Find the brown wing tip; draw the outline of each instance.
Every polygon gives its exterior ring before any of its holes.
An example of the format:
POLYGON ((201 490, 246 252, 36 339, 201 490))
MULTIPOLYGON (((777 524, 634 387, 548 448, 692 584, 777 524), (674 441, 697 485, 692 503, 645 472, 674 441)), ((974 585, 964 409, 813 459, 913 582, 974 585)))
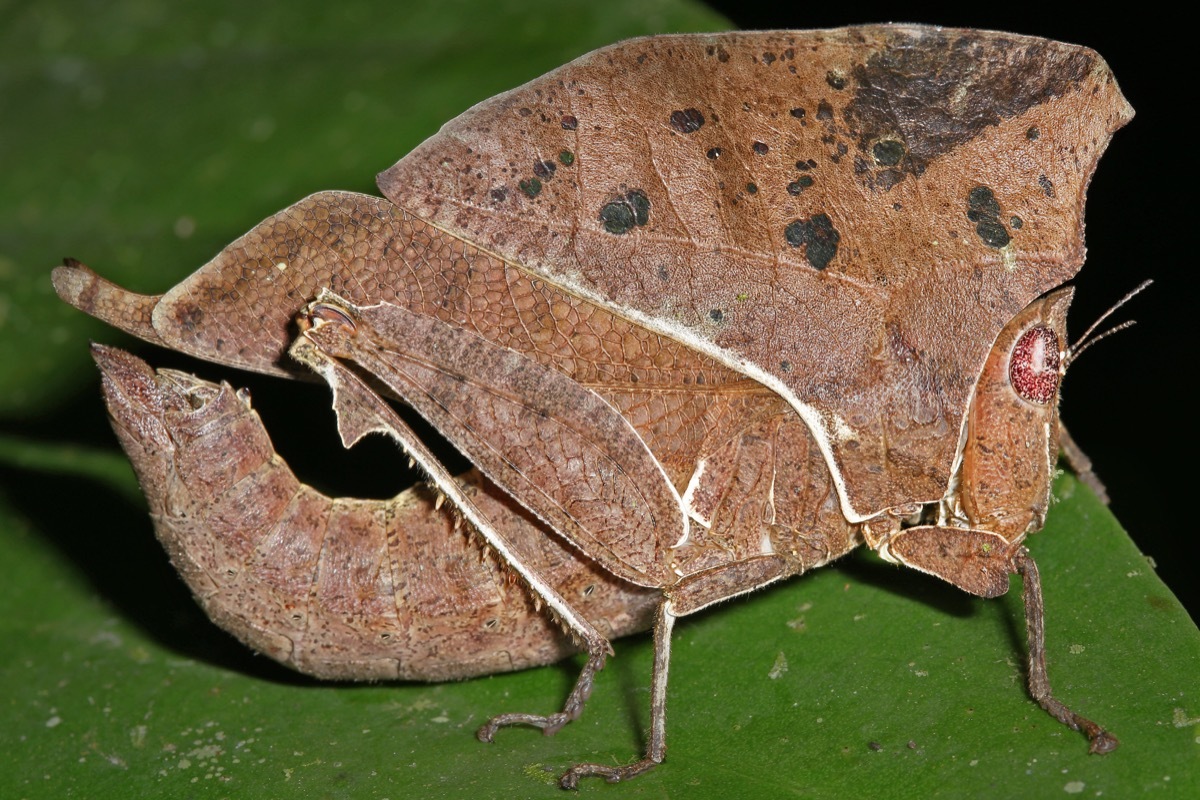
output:
POLYGON ((144 361, 129 353, 118 348, 93 342, 90 346, 92 357, 102 373, 106 375, 122 373, 142 376, 153 379, 153 371, 144 361))
POLYGON ((84 264, 72 258, 65 258, 63 264, 52 271, 51 280, 57 294, 65 302, 111 325, 154 344, 163 344, 152 325, 152 312, 162 296, 141 295, 126 290, 104 279, 84 264))
POLYGON ((54 269, 51 276, 53 286, 60 299, 69 304, 81 309, 81 299, 88 288, 98 277, 92 270, 75 259, 67 257, 63 261, 63 265, 54 269))
POLYGON ((104 391, 110 408, 118 393, 127 397, 138 397, 144 400, 158 397, 157 384, 154 371, 146 362, 121 349, 92 342, 91 347, 92 357, 100 371, 104 382, 104 391))
POLYGON ((153 369, 146 363, 132 354, 119 349, 92 343, 92 356, 101 373, 104 401, 114 427, 126 450, 134 460, 135 468, 141 476, 147 468, 153 469, 152 460, 166 456, 170 448, 169 436, 163 428, 164 398, 153 369))

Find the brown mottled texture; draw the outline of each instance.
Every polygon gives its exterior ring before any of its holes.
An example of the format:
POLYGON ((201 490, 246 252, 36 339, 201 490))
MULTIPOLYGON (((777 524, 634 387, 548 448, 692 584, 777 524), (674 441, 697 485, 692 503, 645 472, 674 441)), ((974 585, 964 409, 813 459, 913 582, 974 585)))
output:
POLYGON ((627 766, 577 764, 561 778, 565 787, 590 774, 622 781, 663 760, 669 636, 675 617, 822 565, 866 541, 882 555, 989 598, 1007 590, 1010 573, 1025 577, 1032 695, 1059 720, 1088 734, 1095 752, 1111 751, 1117 740, 1052 697, 1045 674, 1040 578, 1021 540, 1043 524, 1060 437, 1057 407, 1070 290, 1053 291, 1081 268, 1084 190, 1111 134, 1132 116, 1102 58, 1085 48, 1010 34, 913 26, 876 26, 835 30, 648 37, 604 48, 465 112, 379 177, 386 198, 321 191, 264 220, 163 296, 129 294, 73 261, 53 274, 62 299, 149 341, 227 365, 287 376, 314 370, 330 384, 344 444, 379 431, 397 440, 448 500, 441 508, 419 489, 388 502, 329 499, 300 484, 274 453, 257 417, 234 391, 98 349, 114 424, 141 476, 163 544, 212 619, 276 659, 321 677, 457 677, 547 662, 572 651, 556 622, 589 654, 561 712, 496 716, 478 734, 488 741, 505 725, 528 724, 552 733, 580 714, 614 636, 655 625, 651 731, 643 759, 627 766), (380 393, 407 401, 477 465, 484 476, 454 480, 380 393), (457 530, 460 517, 484 546, 457 530))
MULTIPOLYGON (((139 476, 161 541, 199 602, 216 622, 254 649, 303 672, 325 678, 447 680, 553 663, 578 650, 557 624, 536 609, 519 583, 458 524, 451 505, 436 506, 434 492, 419 485, 388 501, 329 498, 300 483, 273 450, 267 434, 247 398, 225 384, 214 384, 173 370, 154 371, 138 359, 117 349, 95 346, 94 353, 104 379, 105 398, 114 427, 139 476)), ((461 476, 459 483, 518 549, 607 636, 615 637, 649 628, 660 594, 614 578, 552 536, 476 472, 461 476)))
POLYGON ((821 415, 853 509, 865 517, 902 502, 935 500, 946 491, 963 413, 989 348, 1005 323, 1033 299, 1074 275, 1083 261, 1082 195, 1111 134, 1132 116, 1103 59, 1086 48, 1011 34, 911 26, 874 26, 823 31, 657 36, 606 47, 465 112, 379 177, 386 197, 425 220, 611 307, 635 312, 669 335, 693 337, 729 363, 745 362, 775 378, 821 415), (576 154, 573 166, 559 170, 535 199, 511 191, 498 203, 491 191, 515 185, 536 156, 565 148, 576 154), (604 226, 601 210, 629 188, 644 192, 650 206, 647 223, 616 235, 604 226), (968 215, 970 194, 979 186, 991 193, 1000 212, 985 241, 968 215), (824 215, 830 224, 818 249, 795 225, 824 215), (814 183, 796 195, 787 189, 802 174, 814 183), (562 129, 563 114, 578 119, 577 130, 562 129), (992 246, 1001 232, 1012 240, 1003 248, 992 246))
POLYGON ((983 597, 992 598, 1005 594, 1009 587, 1009 575, 1012 570, 1009 558, 1011 551, 1006 541, 999 535, 984 531, 933 526, 917 526, 908 528, 891 537, 889 544, 890 555, 906 565, 950 581, 964 591, 983 597))
MULTIPOLYGON (((1010 34, 906 26, 879 26, 838 30, 649 37, 604 48, 468 111, 379 177, 390 203, 338 193, 320 193, 267 220, 163 298, 153 310, 153 337, 146 334, 143 308, 124 320, 111 303, 86 308, 135 333, 202 357, 275 374, 293 369, 283 358, 290 318, 323 287, 356 303, 395 302, 443 318, 493 326, 501 344, 538 320, 555 319, 533 346, 585 361, 638 347, 622 330, 574 331, 566 307, 590 298, 592 308, 643 321, 658 341, 703 348, 709 359, 775 382, 806 409, 844 481, 844 504, 863 519, 900 503, 936 501, 947 488, 966 404, 991 344, 1005 323, 1035 297, 1072 276, 1083 262, 1082 213, 1085 186, 1110 135, 1132 115, 1102 59, 1085 48, 1010 34), (533 290, 507 299, 500 273, 519 271, 533 290), (567 151, 572 162, 549 172, 545 155, 567 151), (541 187, 534 197, 515 188, 535 177, 541 187), (799 177, 813 182, 797 195, 788 191, 799 177)), ((75 267, 57 278, 64 297, 79 296, 89 274, 75 267)))
MULTIPOLYGON (((754 556, 779 552, 784 564, 776 577, 795 574, 838 557, 859 544, 854 528, 839 513, 828 472, 807 428, 778 400, 761 412, 740 418, 741 426, 722 445, 700 456, 705 465, 695 480, 694 501, 684 507, 659 466, 672 455, 657 456, 653 447, 661 440, 648 436, 664 417, 631 421, 607 400, 608 386, 589 388, 514 351, 498 348, 479 336, 388 304, 357 308, 324 294, 309 316, 344 318, 345 324, 301 325, 304 338, 328 358, 348 362, 395 392, 431 422, 492 479, 553 529, 613 574, 640 585, 670 588, 695 574, 754 556), (693 524, 684 527, 683 513, 691 513, 693 524), (792 501, 777 505, 775 495, 792 501)), ((726 582, 730 595, 762 584, 726 582)), ((361 405, 338 402, 340 418, 356 412, 361 405)), ((377 417, 389 416, 381 401, 376 402, 377 417)), ((717 385, 711 391, 715 403, 724 400, 717 385)), ((649 395, 669 392, 665 385, 649 395)))
POLYGON ((332 356, 351 362, 389 387, 459 447, 467 458, 555 530, 619 577, 647 586, 660 586, 669 581, 663 554, 685 535, 684 517, 678 499, 649 449, 628 420, 596 393, 558 371, 466 331, 389 304, 354 309, 347 315, 356 325, 320 324, 304 335, 332 356))

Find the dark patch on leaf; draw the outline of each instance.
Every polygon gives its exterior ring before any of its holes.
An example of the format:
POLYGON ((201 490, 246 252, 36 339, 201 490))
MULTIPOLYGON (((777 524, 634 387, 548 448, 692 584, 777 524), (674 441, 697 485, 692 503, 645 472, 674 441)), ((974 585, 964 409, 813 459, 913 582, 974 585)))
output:
POLYGON ((519 181, 518 185, 521 191, 527 195, 531 199, 536 198, 540 193, 542 189, 542 183, 538 178, 534 178, 524 179, 519 181))
POLYGON ((757 141, 753 143, 752 148, 755 154, 760 155, 766 155, 769 151, 769 146, 762 142, 757 141))
POLYGON ((1032 126, 1026 130, 1026 138, 1031 141, 1039 138, 1040 134, 1040 130, 1036 126, 1032 126))
POLYGON ((901 170, 893 168, 878 172, 872 178, 871 186, 875 189, 887 191, 903 180, 904 174, 901 170))
POLYGON ((792 195, 799 195, 807 188, 812 186, 814 182, 813 178, 804 174, 796 180, 788 184, 787 189, 788 193, 792 195))
POLYGON ((205 313, 199 306, 190 304, 183 304, 178 307, 176 315, 179 322, 186 331, 193 332, 200 328, 205 317, 205 313))
POLYGON ((824 121, 829 121, 833 119, 833 110, 832 105, 828 102, 823 100, 818 103, 817 114, 816 112, 817 119, 824 121))
POLYGON ((711 320, 717 323, 722 322, 723 318, 723 311, 720 309, 713 309, 709 311, 709 316, 711 320))
POLYGON ((1013 215, 1010 220, 1010 225, 1013 229, 1018 230, 1023 227, 1023 220, 1021 217, 1013 215))
POLYGON ((806 160, 798 160, 795 164, 795 169, 802 171, 807 171, 817 167, 817 162, 813 159, 808 159, 806 160))
POLYGON ((573 152, 569 150, 563 150, 558 154, 558 159, 561 164, 565 166, 571 166, 575 160, 575 156, 573 152))
POLYGON ((507 198, 507 189, 501 187, 491 190, 490 195, 491 199, 495 202, 504 202, 507 198))
POLYGON ((751 194, 756 194, 758 190, 757 185, 751 182, 746 184, 746 191, 751 194))
POLYGON ((904 154, 904 147, 902 143, 893 139, 886 139, 876 142, 872 149, 872 153, 877 166, 893 167, 899 164, 903 158, 904 154))
POLYGON ((552 161, 547 160, 543 161, 538 161, 534 163, 533 171, 536 177, 542 180, 547 180, 553 177, 557 165, 552 161))
POLYGON ((796 108, 792 108, 789 113, 793 117, 799 119, 804 119, 806 116, 806 110, 800 106, 796 108))
POLYGON ((847 85, 847 80, 845 76, 835 70, 831 70, 827 72, 825 79, 828 85, 836 91, 840 91, 845 89, 847 85))
POLYGON ((722 45, 711 45, 707 47, 706 52, 709 57, 716 56, 719 62, 724 63, 728 62, 730 57, 728 53, 722 45))
MULTIPOLYGON (((647 224, 651 207, 650 200, 643 190, 635 189, 605 204, 600 210, 599 217, 605 229, 610 233, 618 235, 624 234, 636 226, 643 226, 647 224)), ((660 268, 661 278, 666 268, 660 268)))
POLYGON ((577 129, 578 125, 578 119, 572 115, 562 115, 560 122, 561 126, 564 130, 573 131, 577 129))
POLYGON ((1038 181, 1039 185, 1042 189, 1043 193, 1049 198, 1054 199, 1056 195, 1055 189, 1052 181, 1045 175, 1040 175, 1038 181))
POLYGON ((864 150, 874 141, 891 137, 905 143, 904 173, 921 175, 931 161, 980 135, 985 129, 1068 92, 1085 80, 1096 64, 1093 52, 1044 41, 1019 41, 1000 36, 930 30, 917 32, 896 30, 889 42, 851 72, 856 85, 854 100, 846 108, 845 119, 864 150))
POLYGON ((992 190, 985 186, 977 186, 968 192, 967 205, 967 218, 975 224, 976 233, 987 246, 999 249, 1009 244, 1011 238, 1000 219, 1001 208, 992 190))
POLYGON ((688 134, 693 133, 701 128, 705 124, 705 119, 702 113, 693 107, 688 109, 678 110, 672 112, 669 119, 670 125, 677 131, 682 134, 688 134))
POLYGON ((986 245, 999 249, 1009 244, 1007 243, 1014 240, 1008 235, 1008 231, 1004 229, 1004 225, 999 222, 994 222, 990 221, 981 222, 976 225, 976 232, 986 245))
POLYGON ((805 257, 812 266, 820 270, 824 270, 836 255, 840 236, 834 227, 830 218, 826 213, 815 215, 808 219, 798 219, 788 224, 785 230, 785 238, 790 247, 805 247, 805 257))
POLYGON ((632 207, 623 201, 614 201, 606 204, 600 211, 600 219, 608 233, 619 235, 624 234, 634 227, 635 217, 632 207))
POLYGON ((709 159, 714 160, 718 159, 722 153, 721 148, 717 147, 713 147, 708 150, 706 154, 709 159))

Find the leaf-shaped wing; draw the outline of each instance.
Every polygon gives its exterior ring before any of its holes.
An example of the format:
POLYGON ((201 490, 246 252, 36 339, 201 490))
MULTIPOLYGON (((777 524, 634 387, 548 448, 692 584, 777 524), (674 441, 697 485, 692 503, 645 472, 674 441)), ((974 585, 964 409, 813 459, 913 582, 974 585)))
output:
POLYGON ((293 319, 321 290, 330 289, 356 304, 388 303, 465 330, 526 355, 599 392, 635 426, 681 491, 700 459, 762 413, 771 413, 778 400, 769 390, 686 346, 557 287, 408 215, 384 199, 343 192, 323 192, 308 197, 264 220, 171 290, 156 298, 136 295, 114 286, 78 263, 55 270, 55 284, 61 294, 78 307, 143 338, 212 361, 274 374, 308 373, 284 354, 296 334, 293 319))
POLYGON ((1102 58, 1086 48, 1007 34, 907 26, 879 26, 826 31, 657 36, 606 47, 468 111, 379 177, 383 192, 404 210, 746 372, 784 394, 812 427, 842 485, 844 509, 853 520, 898 503, 934 500, 944 495, 968 399, 996 334, 1030 300, 1074 275, 1083 261, 1082 208, 1086 185, 1110 134, 1132 115, 1102 58))
POLYGON ((687 525, 679 497, 662 468, 631 424, 600 396, 565 375, 509 348, 502 348, 473 333, 388 303, 364 307, 343 307, 348 323, 323 322, 303 334, 327 354, 352 363, 396 393, 430 422, 488 476, 567 539, 618 576, 643 585, 658 586, 671 582, 665 551, 687 538, 687 525))

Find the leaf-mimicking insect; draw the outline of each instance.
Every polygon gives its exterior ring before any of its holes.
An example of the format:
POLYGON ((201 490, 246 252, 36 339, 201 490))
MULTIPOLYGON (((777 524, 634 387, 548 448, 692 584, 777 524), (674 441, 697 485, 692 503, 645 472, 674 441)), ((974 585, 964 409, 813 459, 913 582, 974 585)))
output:
POLYGON ((431 483, 388 502, 329 499, 295 480, 240 393, 97 347, 113 424, 141 477, 161 541, 209 616, 251 646, 299 670, 326 678, 439 680, 545 664, 581 648, 588 658, 561 711, 496 716, 478 732, 485 741, 510 724, 555 731, 579 716, 614 637, 654 627, 651 731, 643 757, 629 765, 575 764, 560 779, 569 788, 585 775, 628 780, 663 761, 670 636, 675 618, 825 564, 860 545, 986 598, 1004 593, 1014 572, 1024 579, 1031 695, 1053 716, 1089 737, 1092 753, 1112 751, 1118 740, 1053 696, 1045 672, 1040 576, 1023 538, 1043 525, 1060 444, 1073 464, 1086 464, 1058 422, 1058 387, 1070 358, 1065 328, 1072 278, 1082 265, 1084 190, 1110 135, 1133 115, 1102 58, 1082 47, 1012 34, 915 26, 872 26, 834 30, 655 36, 608 46, 466 111, 378 177, 384 197, 321 191, 263 221, 163 296, 132 295, 72 260, 53 274, 62 299, 147 341, 226 365, 282 376, 316 373, 329 384, 344 445, 378 432, 400 443, 431 483), (390 406, 391 398, 413 407, 475 464, 469 476, 453 477, 390 406))

